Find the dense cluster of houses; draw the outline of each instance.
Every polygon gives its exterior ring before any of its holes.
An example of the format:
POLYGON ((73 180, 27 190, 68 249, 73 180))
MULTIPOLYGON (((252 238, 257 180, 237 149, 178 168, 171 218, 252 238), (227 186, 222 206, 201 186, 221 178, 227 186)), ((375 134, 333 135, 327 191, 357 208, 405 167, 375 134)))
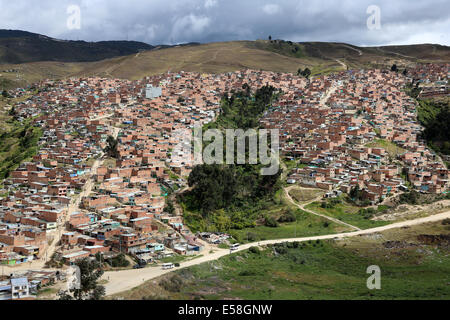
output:
POLYGON ((408 77, 414 81, 414 85, 420 88, 419 98, 426 98, 440 96, 447 96, 450 92, 450 87, 448 81, 450 74, 450 64, 419 64, 414 69, 408 70, 408 77))
MULTIPOLYGON (((286 88, 280 100, 261 120, 261 124, 266 128, 280 129, 281 152, 288 158, 295 159, 303 164, 292 171, 287 182, 320 188, 329 192, 337 190, 348 193, 357 186, 362 190, 365 199, 374 203, 398 192, 407 190, 409 184, 415 189, 423 192, 438 193, 446 192, 449 187, 449 172, 442 160, 427 148, 423 141, 418 140, 418 135, 422 129, 417 120, 416 103, 402 89, 412 79, 396 73, 380 70, 362 70, 344 72, 314 79, 309 87, 295 93, 286 88)), ((434 67, 426 70, 433 73, 434 67)))
MULTIPOLYGON (((268 84, 278 85, 280 79, 294 85, 305 83, 299 77, 294 80, 285 75, 247 70, 240 72, 217 75, 193 73, 170 73, 137 81, 96 78, 69 79, 60 81, 43 81, 37 85, 38 92, 15 106, 16 117, 20 121, 31 119, 34 126, 42 128, 39 153, 12 172, 4 184, 5 197, 0 201, 0 260, 2 264, 15 265, 44 257, 53 241, 58 241, 57 256, 68 263, 84 257, 116 251, 134 255, 140 259, 152 260, 171 253, 188 254, 200 251, 203 245, 185 228, 181 217, 164 212, 167 192, 189 174, 192 168, 189 164, 172 160, 171 153, 183 137, 176 134, 177 130, 189 129, 213 121, 220 110, 220 101, 224 92, 242 90, 244 83, 251 83, 253 89, 268 84), (118 141, 117 158, 112 165, 104 165, 102 158, 109 136, 116 136, 118 141), (156 88, 150 95, 148 88, 156 88), (86 195, 86 186, 92 184, 86 195)), ((24 90, 17 90, 12 96, 26 96, 24 90)))
MULTIPOLYGON (((33 125, 42 129, 38 154, 12 172, 3 183, 6 194, 0 202, 0 264, 14 265, 41 258, 47 253, 47 249, 57 242, 56 255, 67 264, 84 257, 122 252, 147 262, 173 254, 195 254, 203 249, 201 241, 184 226, 182 217, 165 212, 167 193, 181 185, 192 169, 192 161, 175 161, 172 155, 184 134, 176 134, 213 121, 220 112, 220 102, 224 93, 242 90, 247 83, 253 91, 265 85, 272 85, 283 92, 279 100, 264 116, 260 123, 265 127, 280 129, 282 155, 301 161, 305 166, 295 168, 288 178, 289 182, 313 186, 332 192, 339 190, 347 193, 357 185, 363 190, 366 198, 375 202, 406 187, 406 181, 419 190, 436 193, 445 192, 449 188, 448 171, 439 159, 416 138, 421 129, 416 119, 415 103, 401 89, 409 79, 396 73, 377 70, 350 71, 318 78, 311 82, 295 75, 251 70, 237 72, 217 75, 185 72, 164 74, 135 81, 93 77, 42 82, 37 85, 38 92, 15 106, 16 117, 20 122, 31 118, 33 125), (116 159, 107 163, 103 158, 109 135, 117 139, 116 159), (378 139, 396 146, 403 151, 394 157, 381 146, 372 143, 378 139)), ((226 238, 222 235, 204 235, 199 238, 211 243, 220 243, 226 238)), ((26 96, 24 90, 18 90, 11 96, 26 96)))

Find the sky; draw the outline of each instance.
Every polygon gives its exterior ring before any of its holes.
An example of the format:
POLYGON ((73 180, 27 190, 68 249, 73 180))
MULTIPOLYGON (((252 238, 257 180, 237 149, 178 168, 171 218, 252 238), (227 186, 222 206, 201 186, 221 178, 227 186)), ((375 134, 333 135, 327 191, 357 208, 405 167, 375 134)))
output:
POLYGON ((394 45, 428 43, 450 45, 450 0, 444 0, 255 0, 38 0, 0 0, 0 29, 18 29, 46 35, 57 39, 94 41, 111 40, 132 40, 145 42, 153 45, 198 42, 202 43, 224 41, 267 39, 270 34, 273 39, 281 39, 299 42, 312 41, 343 42, 361 46, 394 45))

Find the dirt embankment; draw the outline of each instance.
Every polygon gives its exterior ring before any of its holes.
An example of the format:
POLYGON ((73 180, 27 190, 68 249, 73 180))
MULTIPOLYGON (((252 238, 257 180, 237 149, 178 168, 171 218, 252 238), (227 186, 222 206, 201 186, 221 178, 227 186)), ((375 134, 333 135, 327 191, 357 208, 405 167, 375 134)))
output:
POLYGON ((444 234, 438 235, 429 235, 423 234, 425 235, 419 235, 417 238, 419 241, 427 245, 435 245, 443 247, 450 247, 450 234, 442 235, 444 234))

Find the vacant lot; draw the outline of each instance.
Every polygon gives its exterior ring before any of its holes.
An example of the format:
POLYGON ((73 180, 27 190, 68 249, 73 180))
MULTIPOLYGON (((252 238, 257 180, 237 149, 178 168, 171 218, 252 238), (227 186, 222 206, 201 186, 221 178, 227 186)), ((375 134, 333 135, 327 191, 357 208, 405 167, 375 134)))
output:
POLYGON ((297 209, 295 212, 296 220, 295 222, 283 223, 279 223, 279 227, 270 227, 261 225, 254 228, 248 228, 241 230, 232 230, 230 233, 238 242, 243 243, 263 240, 292 238, 313 236, 337 233, 351 231, 351 229, 333 222, 321 217, 313 215, 304 211, 297 209))
POLYGON ((300 203, 311 201, 319 197, 323 196, 324 192, 323 191, 318 189, 298 188, 294 188, 289 191, 289 195, 295 200, 300 203))
POLYGON ((395 158, 399 155, 400 155, 406 152, 406 150, 398 146, 394 143, 383 139, 379 139, 375 141, 366 145, 366 147, 377 148, 382 148, 386 150, 390 157, 395 158))

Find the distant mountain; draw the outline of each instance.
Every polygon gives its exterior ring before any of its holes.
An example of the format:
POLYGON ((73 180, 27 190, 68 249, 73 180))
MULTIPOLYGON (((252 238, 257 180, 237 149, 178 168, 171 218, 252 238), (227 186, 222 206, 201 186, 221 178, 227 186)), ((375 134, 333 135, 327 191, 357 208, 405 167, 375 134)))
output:
POLYGON ((69 41, 54 39, 43 35, 17 30, 0 30, 0 63, 6 63, 17 64, 29 62, 46 61, 69 62, 88 62, 97 61, 120 56, 135 54, 143 50, 151 50, 156 47, 145 43, 133 41, 103 41, 99 42, 69 41))

